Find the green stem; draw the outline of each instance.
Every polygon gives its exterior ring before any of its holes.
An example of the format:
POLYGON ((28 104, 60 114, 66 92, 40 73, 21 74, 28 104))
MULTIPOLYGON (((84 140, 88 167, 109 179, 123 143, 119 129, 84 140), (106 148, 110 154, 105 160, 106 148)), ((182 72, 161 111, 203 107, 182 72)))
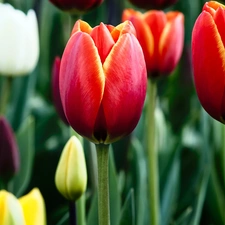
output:
POLYGON ((158 167, 158 156, 155 141, 155 134, 156 136, 155 127, 155 119, 154 115, 156 104, 156 100, 157 86, 155 81, 151 79, 149 79, 148 88, 148 93, 147 112, 147 116, 148 120, 147 125, 147 145, 148 165, 148 169, 149 191, 149 199, 150 213, 151 225, 158 225, 160 224, 159 213, 159 188, 158 167))
POLYGON ((10 76, 5 76, 7 77, 3 77, 3 82, 1 87, 0 98, 0 114, 5 114, 6 108, 8 102, 9 96, 11 92, 12 81, 12 77, 10 76))
POLYGON ((76 202, 76 206, 77 220, 77 224, 80 225, 86 225, 85 212, 85 192, 76 202))
POLYGON ((225 187, 225 125, 222 124, 222 143, 221 156, 221 160, 222 174, 223 184, 225 187))
POLYGON ((96 144, 97 157, 98 171, 98 209, 99 221, 99 225, 110 225, 110 216, 109 197, 109 188, 108 173, 108 169, 109 149, 109 145, 100 144, 96 144))

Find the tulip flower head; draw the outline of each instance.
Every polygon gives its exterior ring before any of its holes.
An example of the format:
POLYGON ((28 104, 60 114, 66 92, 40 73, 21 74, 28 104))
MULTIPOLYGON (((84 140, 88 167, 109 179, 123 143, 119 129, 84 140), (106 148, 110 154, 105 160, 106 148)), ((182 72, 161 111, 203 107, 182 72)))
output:
POLYGON ((0 179, 2 179, 7 182, 8 181, 9 181, 12 176, 18 171, 19 167, 19 154, 17 144, 11 127, 7 121, 4 117, 0 117, 0 179))
POLYGON ((65 11, 69 12, 73 14, 74 13, 80 13, 88 11, 100 5, 103 1, 104 0, 51 0, 49 1, 55 5, 55 6, 64 11, 65 11))
POLYGON ((19 201, 22 207, 23 213, 25 220, 25 224, 30 225, 45 225, 46 223, 45 205, 44 200, 38 188, 35 188, 26 195, 19 198, 19 201))
POLYGON ((130 21, 127 21, 115 27, 101 23, 100 25, 93 28, 89 26, 86 22, 80 20, 75 23, 70 39, 67 44, 62 57, 61 63, 59 84, 61 98, 65 114, 69 123, 76 132, 95 143, 102 143, 107 144, 115 141, 130 133, 136 126, 140 117, 142 110, 146 93, 147 77, 146 68, 143 53, 140 45, 135 35, 135 30, 130 21))
POLYGON ((144 53, 148 75, 151 76, 157 76, 160 74, 167 75, 171 73, 175 68, 181 56, 183 48, 184 36, 184 17, 181 12, 173 11, 166 13, 162 11, 152 10, 148 11, 144 14, 138 11, 131 9, 125 9, 122 16, 122 21, 129 20, 133 23, 137 33, 137 37, 142 47, 144 53))
POLYGON ((55 179, 56 186, 60 193, 67 199, 71 201, 76 201, 85 192, 87 183, 87 177, 86 164, 84 155, 83 148, 78 138, 74 136, 72 136, 67 143, 64 148, 61 155, 57 168, 55 179))
POLYGON ((17 198, 12 194, 4 190, 1 190, 0 193, 0 224, 3 225, 23 225, 27 224, 25 222, 23 213, 22 208, 17 198))
POLYGON ((201 13, 197 19, 194 26, 192 36, 192 56, 194 75, 194 82, 198 97, 203 107, 212 117, 221 122, 225 124, 225 87, 224 83, 225 73, 225 51, 224 47, 225 41, 225 29, 224 31, 225 23, 225 6, 215 1, 209 1, 211 2, 206 2, 201 13))
POLYGON ((58 57, 56 57, 54 61, 53 67, 52 70, 52 92, 53 102, 57 112, 60 117, 65 124, 68 125, 68 123, 63 110, 60 94, 59 89, 59 75, 61 59, 58 57))
POLYGON ((129 0, 132 4, 140 8, 147 9, 145 10, 156 9, 162 9, 172 5, 176 3, 178 1, 176 0, 129 0))
POLYGON ((7 4, 0 3, 0 75, 12 75, 10 76, 18 75, 24 75, 30 73, 35 67, 37 63, 39 55, 39 46, 38 27, 37 20, 34 10, 29 10, 26 16, 22 11, 14 9, 11 5, 7 4))

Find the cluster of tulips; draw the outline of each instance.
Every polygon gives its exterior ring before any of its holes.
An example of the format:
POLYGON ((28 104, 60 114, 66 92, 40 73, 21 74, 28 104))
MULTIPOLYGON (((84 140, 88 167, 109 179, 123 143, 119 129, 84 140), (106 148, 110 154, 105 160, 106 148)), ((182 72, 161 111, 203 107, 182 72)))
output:
MULTIPOLYGON (((97 157, 98 177, 98 215, 99 225, 110 225, 110 218, 108 176, 108 167, 109 149, 111 144, 132 133, 139 121, 144 107, 146 107, 146 147, 148 168, 149 205, 152 225, 160 225, 160 208, 157 160, 155 112, 157 97, 157 83, 159 78, 170 75, 175 70, 183 52, 184 38, 184 14, 178 11, 162 11, 167 7, 174 5, 177 0, 129 0, 134 6, 142 8, 145 12, 132 9, 125 9, 122 14, 121 23, 115 26, 102 23, 94 27, 80 19, 76 20, 73 26, 62 56, 56 56, 52 69, 52 90, 54 106, 62 121, 73 129, 71 137, 66 144, 62 152, 55 174, 55 184, 59 192, 71 203, 70 214, 70 224, 75 224, 75 215, 74 202, 78 200, 86 190, 88 176, 83 147, 83 138, 95 144, 97 157)), ((36 188, 26 195, 18 198, 13 195, 8 187, 11 180, 19 170, 20 163, 17 144, 11 127, 5 116, 10 92, 10 85, 15 76, 26 75, 33 71, 38 63, 39 53, 39 40, 38 23, 34 10, 29 10, 27 15, 8 4, 0 3, 0 72, 6 85, 6 89, 1 85, 0 94, 0 179, 1 183, 0 198, 0 225, 46 225, 45 203, 40 191, 36 188)), ((194 25, 192 35, 192 59, 196 91, 203 108, 216 120, 225 123, 225 90, 224 85, 225 67, 224 32, 225 6, 215 1, 205 2, 202 11, 194 25)), ((73 18, 78 15, 79 17, 102 4, 104 0, 49 0, 58 8, 73 18)))

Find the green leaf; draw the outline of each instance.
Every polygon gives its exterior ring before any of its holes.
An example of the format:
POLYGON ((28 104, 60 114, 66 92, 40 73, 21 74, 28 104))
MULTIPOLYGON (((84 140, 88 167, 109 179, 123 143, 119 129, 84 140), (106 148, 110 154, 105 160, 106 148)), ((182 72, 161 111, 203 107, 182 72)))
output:
POLYGON ((10 187, 11 191, 12 192, 17 196, 21 196, 24 192, 28 185, 31 178, 33 163, 34 155, 35 151, 34 146, 34 127, 35 125, 34 120, 30 115, 23 123, 22 125, 16 134, 16 136, 18 144, 20 156, 20 169, 18 173, 13 179, 10 183, 10 187))
POLYGON ((134 193, 133 189, 131 189, 128 194, 127 196, 121 212, 120 217, 119 225, 134 225, 135 223, 135 212, 134 197, 134 193))
POLYGON ((90 208, 88 213, 87 220, 87 225, 94 225, 98 224, 98 205, 97 192, 93 195, 90 208))
POLYGON ((169 224, 172 215, 175 209, 175 208, 177 197, 179 182, 180 160, 179 155, 180 157, 179 150, 178 148, 177 150, 170 165, 170 167, 168 171, 165 184, 163 188, 161 200, 161 219, 162 225, 166 225, 169 224))
POLYGON ((147 211, 146 213, 147 203, 147 185, 146 187, 147 179, 147 175, 146 166, 145 155, 143 147, 138 139, 134 137, 132 137, 131 142, 131 148, 133 156, 132 165, 133 170, 132 171, 132 176, 134 180, 133 183, 135 200, 136 206, 135 210, 136 220, 136 224, 138 225, 142 225, 145 223, 146 219, 147 211))

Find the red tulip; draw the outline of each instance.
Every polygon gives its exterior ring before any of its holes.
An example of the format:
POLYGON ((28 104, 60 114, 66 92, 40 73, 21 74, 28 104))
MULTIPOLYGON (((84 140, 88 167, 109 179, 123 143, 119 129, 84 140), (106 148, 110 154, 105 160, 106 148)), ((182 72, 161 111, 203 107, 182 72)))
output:
POLYGON ((91 28, 85 21, 78 20, 75 25, 62 57, 59 82, 60 86, 60 93, 65 114, 70 125, 81 135, 96 143, 111 143, 130 133, 135 127, 140 117, 146 93, 147 76, 143 53, 138 41, 135 36, 135 30, 131 23, 127 21, 115 27, 101 23, 101 25, 91 28))
POLYGON ((5 118, 1 116, 0 119, 0 178, 4 180, 5 181, 7 181, 18 171, 19 167, 19 154, 17 144, 11 127, 5 118))
POLYGON ((176 3, 178 1, 176 0, 129 0, 131 3, 140 8, 147 9, 147 10, 152 9, 162 9, 172 5, 176 3))
POLYGON ((100 5, 103 1, 104 0, 50 0, 51 4, 52 3, 60 9, 64 11, 73 12, 71 13, 83 12, 87 11, 91 9, 100 5))
POLYGON ((59 77, 60 67, 61 59, 58 57, 56 57, 53 64, 52 71, 52 92, 53 102, 57 112, 60 117, 65 124, 68 125, 68 123, 63 110, 62 103, 59 90, 59 77))
POLYGON ((225 87, 224 83, 225 73, 225 51, 224 47, 225 41, 225 6, 219 3, 214 1, 209 2, 205 3, 202 12, 197 19, 194 26, 192 36, 192 56, 194 75, 194 80, 197 93, 199 99, 202 105, 207 112, 214 118, 219 121, 225 123, 225 87))
POLYGON ((147 69, 149 76, 158 75, 160 73, 164 74, 168 74, 172 72, 176 66, 181 56, 183 48, 184 34, 184 17, 182 13, 173 11, 173 12, 164 13, 163 11, 152 10, 147 12, 143 14, 141 12, 131 9, 127 9, 123 11, 122 20, 130 20, 133 24, 135 28, 137 33, 137 37, 142 47, 144 53, 147 69))

